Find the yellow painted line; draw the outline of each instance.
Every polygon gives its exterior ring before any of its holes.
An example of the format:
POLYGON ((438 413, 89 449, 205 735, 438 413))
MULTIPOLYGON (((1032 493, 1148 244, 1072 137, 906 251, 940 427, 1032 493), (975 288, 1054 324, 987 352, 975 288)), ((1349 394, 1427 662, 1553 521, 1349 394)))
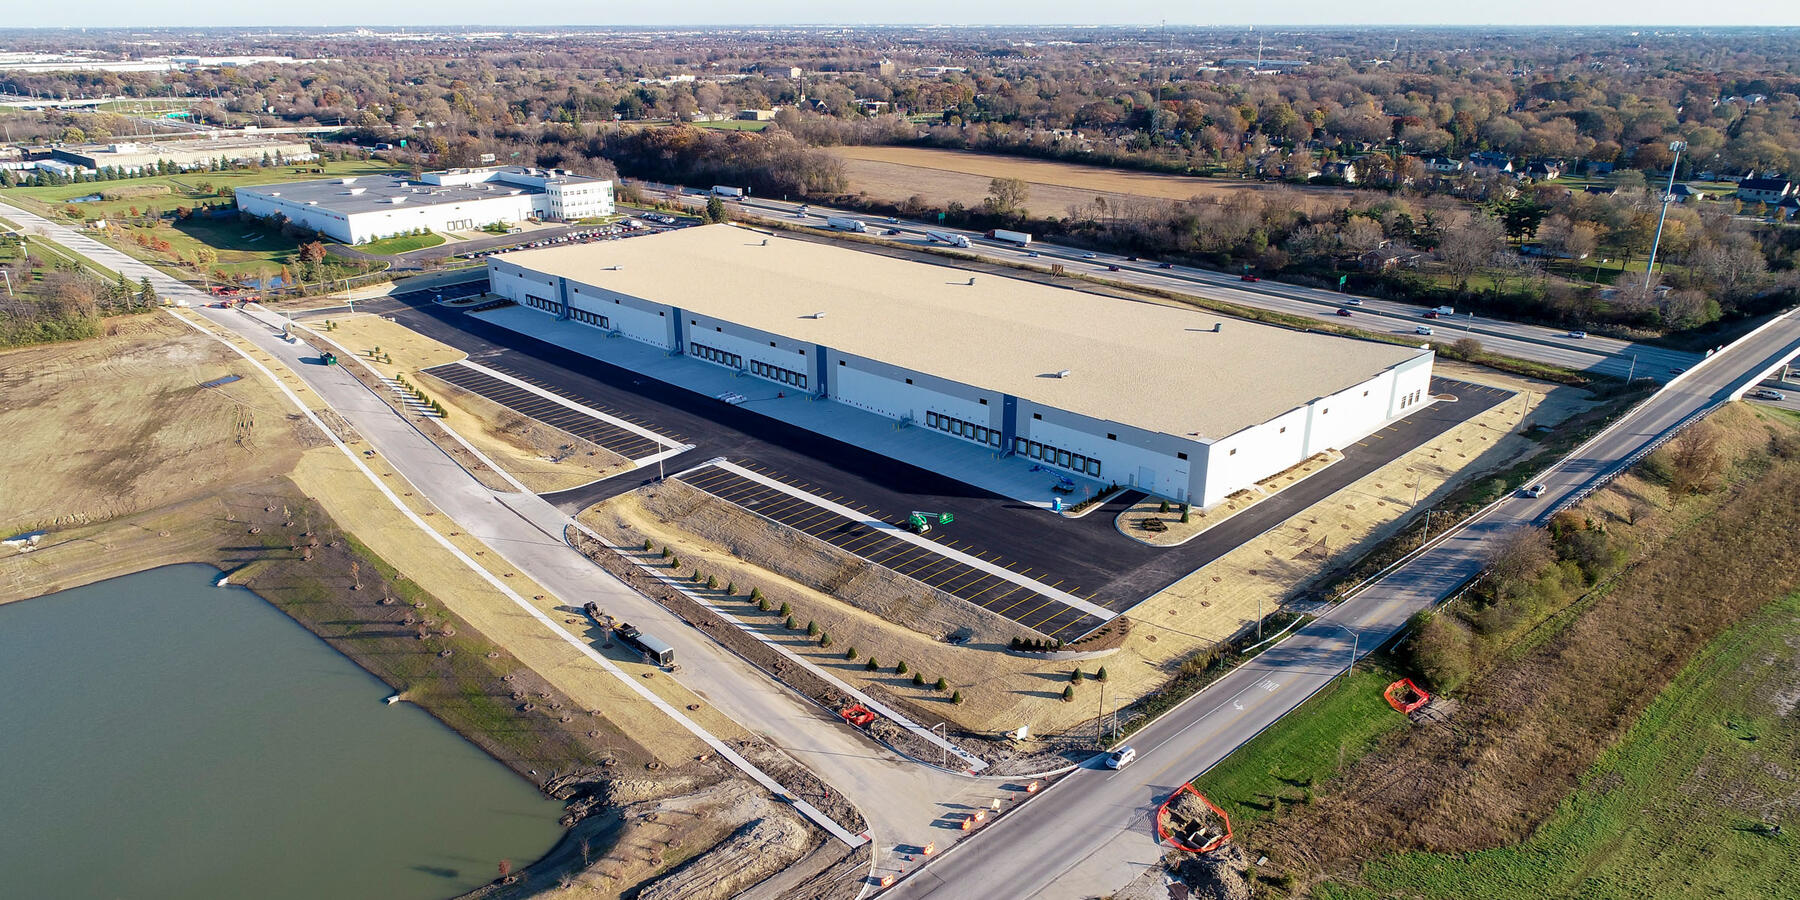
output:
MULTIPOLYGON (((995 578, 995 584, 989 586, 976 594, 966 598, 973 602, 981 595, 993 590, 997 587, 1004 585, 1012 584, 1011 582, 1004 579, 995 578)), ((990 574, 988 577, 995 577, 990 574)))
POLYGON ((1050 633, 1050 636, 1053 637, 1058 634, 1081 621, 1082 619, 1078 618, 1073 620, 1061 627, 1050 633))
POLYGON ((1054 618, 1058 614, 1054 612, 1038 621, 1036 626, 1029 623, 1030 618, 1055 601, 1047 600, 1045 603, 1012 617, 1016 621, 1029 627, 1035 628, 1054 618))

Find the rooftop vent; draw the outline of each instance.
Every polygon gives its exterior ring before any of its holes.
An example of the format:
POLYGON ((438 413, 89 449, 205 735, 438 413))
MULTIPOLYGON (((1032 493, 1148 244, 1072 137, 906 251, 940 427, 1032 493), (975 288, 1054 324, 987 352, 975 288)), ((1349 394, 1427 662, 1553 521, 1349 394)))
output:
POLYGON ((353 176, 339 178, 339 183, 345 185, 353 184, 357 179, 353 176))
POLYGON ((386 202, 393 204, 400 204, 406 201, 406 196, 402 195, 387 198, 386 202))
POLYGON ((1059 379, 1064 379, 1070 377, 1073 371, 1066 369, 1055 372, 1055 377, 1059 379))
POLYGON ((1222 322, 1215 322, 1214 328, 1211 330, 1215 333, 1222 333, 1222 322))
POLYGON ((270 194, 271 197, 280 197, 282 192, 278 191, 271 191, 270 194))
POLYGON ((353 196, 360 195, 365 193, 365 188, 356 187, 347 192, 353 196))
POLYGON ((826 312, 822 311, 818 311, 806 317, 808 318, 815 319, 822 319, 826 317, 826 312))

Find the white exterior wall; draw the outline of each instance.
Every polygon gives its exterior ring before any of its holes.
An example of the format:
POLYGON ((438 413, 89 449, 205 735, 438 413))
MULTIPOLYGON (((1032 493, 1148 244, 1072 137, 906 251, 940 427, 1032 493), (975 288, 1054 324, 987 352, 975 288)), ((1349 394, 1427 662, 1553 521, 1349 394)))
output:
POLYGON ((614 215, 614 199, 612 181, 584 181, 572 183, 551 180, 546 186, 546 213, 552 218, 573 220, 614 215))
POLYGON ((1203 508, 1222 501, 1230 494, 1266 477, 1284 470, 1312 455, 1307 442, 1307 422, 1312 412, 1310 406, 1302 406, 1283 414, 1268 422, 1239 432, 1213 443, 1207 448, 1205 473, 1193 502, 1203 508))
POLYGON ((1307 444, 1309 454, 1348 447, 1380 427, 1390 417, 1386 414, 1392 403, 1393 375, 1390 369, 1379 374, 1372 379, 1312 402, 1307 444))
POLYGON ((830 394, 834 400, 893 419, 911 419, 915 426, 926 427, 926 412, 934 412, 997 430, 1001 428, 1004 395, 998 392, 984 391, 954 382, 864 358, 832 352, 829 359, 830 394))
MULTIPOLYGON (((1204 445, 1115 423, 1100 421, 1068 412, 1040 406, 1021 400, 1017 423, 1018 437, 1099 460, 1101 471, 1096 480, 1130 486, 1180 500, 1188 498, 1193 471, 1203 465, 1204 445), (1189 459, 1179 459, 1178 453, 1186 453, 1189 459), (1118 439, 1108 439, 1106 434, 1116 434, 1118 439)), ((1019 456, 1030 460, 1029 452, 1019 456)))
POLYGON ((718 319, 691 313, 684 313, 686 341, 743 356, 743 368, 748 372, 755 361, 799 373, 807 378, 807 391, 816 393, 820 388, 816 383, 813 355, 816 351, 812 346, 787 338, 783 338, 718 319))
POLYGON ((615 292, 576 282, 569 282, 569 300, 571 307, 608 317, 612 329, 620 332, 622 336, 666 350, 671 349, 669 338, 670 326, 666 308, 615 292))
POLYGON ((1411 412, 1430 399, 1430 381, 1435 353, 1402 364, 1391 370, 1394 376, 1393 389, 1393 399, 1388 411, 1388 418, 1397 417, 1411 412), (1412 403, 1403 405, 1403 401, 1410 395, 1417 396, 1412 403))
POLYGON ((532 201, 542 195, 519 194, 433 205, 411 199, 384 209, 349 214, 335 213, 326 207, 294 202, 283 197, 240 190, 236 198, 240 209, 258 216, 285 215, 289 220, 346 243, 356 244, 404 233, 420 228, 436 231, 464 230, 498 222, 518 222, 536 215, 532 201))

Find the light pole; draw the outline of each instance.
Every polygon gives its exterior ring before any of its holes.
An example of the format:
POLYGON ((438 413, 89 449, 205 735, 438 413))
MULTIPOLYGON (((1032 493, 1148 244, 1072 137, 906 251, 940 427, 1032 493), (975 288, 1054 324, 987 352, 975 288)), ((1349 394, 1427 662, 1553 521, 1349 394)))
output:
POLYGON ((1652 289, 1657 254, 1669 204, 1673 201, 1672 187, 1678 167, 1680 153, 1686 149, 1687 145, 1684 141, 1673 141, 1668 145, 1674 155, 1666 188, 1661 200, 1661 210, 1645 277, 1644 292, 1647 297, 1652 289))

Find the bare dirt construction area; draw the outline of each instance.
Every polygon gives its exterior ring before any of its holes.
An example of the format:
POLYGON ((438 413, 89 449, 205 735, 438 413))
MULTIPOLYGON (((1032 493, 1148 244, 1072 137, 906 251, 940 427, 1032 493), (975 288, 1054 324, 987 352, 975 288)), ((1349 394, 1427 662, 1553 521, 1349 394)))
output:
POLYGON ((1294 205, 1321 208, 1343 205, 1353 193, 1333 188, 1314 188, 1263 182, 1173 175, 946 149, 896 146, 845 146, 830 150, 844 161, 851 192, 865 192, 873 199, 898 203, 916 195, 932 205, 943 206, 954 200, 970 207, 987 195, 989 183, 993 178, 1019 178, 1032 188, 1025 207, 1034 217, 1069 217, 1071 208, 1092 208, 1097 195, 1107 197, 1107 202, 1182 201, 1194 198, 1221 199, 1248 192, 1278 193, 1291 198, 1294 205))
POLYGON ((295 425, 298 418, 275 391, 235 354, 163 313, 107 319, 106 336, 90 341, 29 347, 0 353, 0 433, 7 435, 9 462, 0 468, 0 537, 31 529, 54 529, 107 521, 217 491, 222 483, 256 480, 289 470, 304 447, 323 438, 295 425))
MULTIPOLYGON (((566 432, 526 417, 420 371, 427 368, 464 359, 466 354, 378 316, 360 315, 309 322, 313 330, 355 354, 356 359, 342 361, 346 366, 370 365, 385 378, 401 376, 447 406, 448 416, 439 423, 465 439, 483 455, 534 492, 542 493, 568 489, 617 473, 630 464, 623 457, 566 432)), ((506 483, 488 484, 499 490, 516 490, 506 483)), ((459 458, 472 471, 483 467, 470 465, 459 458)), ((446 448, 456 457, 456 448, 446 448)))

